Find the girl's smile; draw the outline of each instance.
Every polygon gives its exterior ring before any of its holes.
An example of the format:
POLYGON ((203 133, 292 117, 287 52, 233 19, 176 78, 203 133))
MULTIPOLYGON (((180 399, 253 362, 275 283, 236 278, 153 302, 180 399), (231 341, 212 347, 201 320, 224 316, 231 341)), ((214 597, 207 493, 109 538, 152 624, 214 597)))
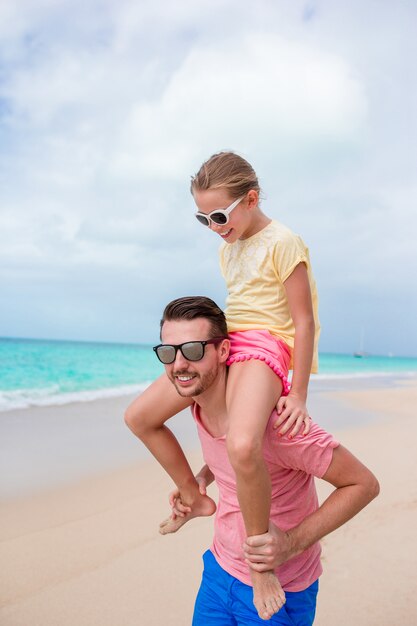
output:
POLYGON ((232 232, 232 228, 229 228, 227 231, 223 232, 220 233, 220 236, 225 239, 227 239, 227 238, 230 234, 232 232))

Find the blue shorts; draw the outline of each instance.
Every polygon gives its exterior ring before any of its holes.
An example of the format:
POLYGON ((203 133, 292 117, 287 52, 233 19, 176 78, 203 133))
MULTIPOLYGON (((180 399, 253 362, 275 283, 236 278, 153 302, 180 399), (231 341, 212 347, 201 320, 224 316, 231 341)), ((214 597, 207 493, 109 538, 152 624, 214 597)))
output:
POLYGON ((240 626, 268 624, 283 626, 311 626, 314 621, 318 588, 318 580, 305 590, 298 592, 286 592, 286 604, 269 620, 262 620, 258 615, 253 602, 253 588, 244 584, 223 570, 218 564, 212 552, 208 549, 203 556, 204 568, 202 580, 196 600, 192 626, 240 626))

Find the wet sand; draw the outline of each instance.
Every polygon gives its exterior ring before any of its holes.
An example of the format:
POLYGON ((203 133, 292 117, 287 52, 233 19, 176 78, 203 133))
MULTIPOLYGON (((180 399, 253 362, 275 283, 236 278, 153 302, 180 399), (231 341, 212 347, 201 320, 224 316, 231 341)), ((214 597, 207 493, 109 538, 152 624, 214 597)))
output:
MULTIPOLYGON (((172 486, 170 481, 123 425, 122 416, 129 399, 121 398, 104 401, 15 411, 3 416, 8 427, 7 458, 2 460, 3 487, 0 520, 0 623, 4 626, 163 626, 186 626, 191 624, 192 609, 201 574, 201 554, 211 543, 212 519, 195 519, 174 536, 162 537, 157 532, 158 523, 168 514, 167 495, 172 486), (31 465, 34 479, 29 481, 31 465), (20 475, 13 479, 13 470, 20 475)), ((338 390, 316 388, 311 395, 310 409, 316 420, 330 430, 379 477, 382 495, 356 518, 322 541, 324 573, 321 579, 316 626, 386 626, 394 624, 409 626, 417 623, 417 610, 413 595, 417 586, 416 564, 417 490, 416 420, 417 386, 411 383, 391 390, 374 385, 355 392, 350 384, 338 390)), ((186 412, 177 418, 176 432, 191 453, 192 466, 198 471, 201 461, 190 416, 186 412)), ((328 485, 318 484, 321 498, 329 492, 328 485)))

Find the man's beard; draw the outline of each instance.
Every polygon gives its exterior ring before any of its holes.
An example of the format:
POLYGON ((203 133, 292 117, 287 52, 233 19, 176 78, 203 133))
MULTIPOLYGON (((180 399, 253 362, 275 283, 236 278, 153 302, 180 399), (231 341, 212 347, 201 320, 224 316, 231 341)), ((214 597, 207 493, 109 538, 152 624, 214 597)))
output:
POLYGON ((190 375, 190 372, 186 371, 175 371, 170 378, 180 396, 185 397, 192 397, 197 396, 206 391, 217 377, 219 368, 214 366, 209 372, 202 375, 197 375, 193 382, 195 382, 195 385, 185 388, 177 385, 176 375, 177 376, 185 375, 184 376, 190 375))

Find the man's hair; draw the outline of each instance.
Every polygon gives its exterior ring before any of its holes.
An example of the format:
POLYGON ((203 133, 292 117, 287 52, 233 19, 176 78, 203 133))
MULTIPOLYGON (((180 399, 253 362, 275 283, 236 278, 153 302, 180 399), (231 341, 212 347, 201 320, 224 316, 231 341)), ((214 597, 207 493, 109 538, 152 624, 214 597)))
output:
POLYGON ((209 339, 221 336, 227 337, 228 334, 226 320, 225 316, 223 312, 214 301, 207 297, 201 296, 189 296, 176 299, 172 301, 165 307, 160 324, 161 333, 164 322, 169 321, 192 320, 199 318, 207 319, 210 323, 209 339))

